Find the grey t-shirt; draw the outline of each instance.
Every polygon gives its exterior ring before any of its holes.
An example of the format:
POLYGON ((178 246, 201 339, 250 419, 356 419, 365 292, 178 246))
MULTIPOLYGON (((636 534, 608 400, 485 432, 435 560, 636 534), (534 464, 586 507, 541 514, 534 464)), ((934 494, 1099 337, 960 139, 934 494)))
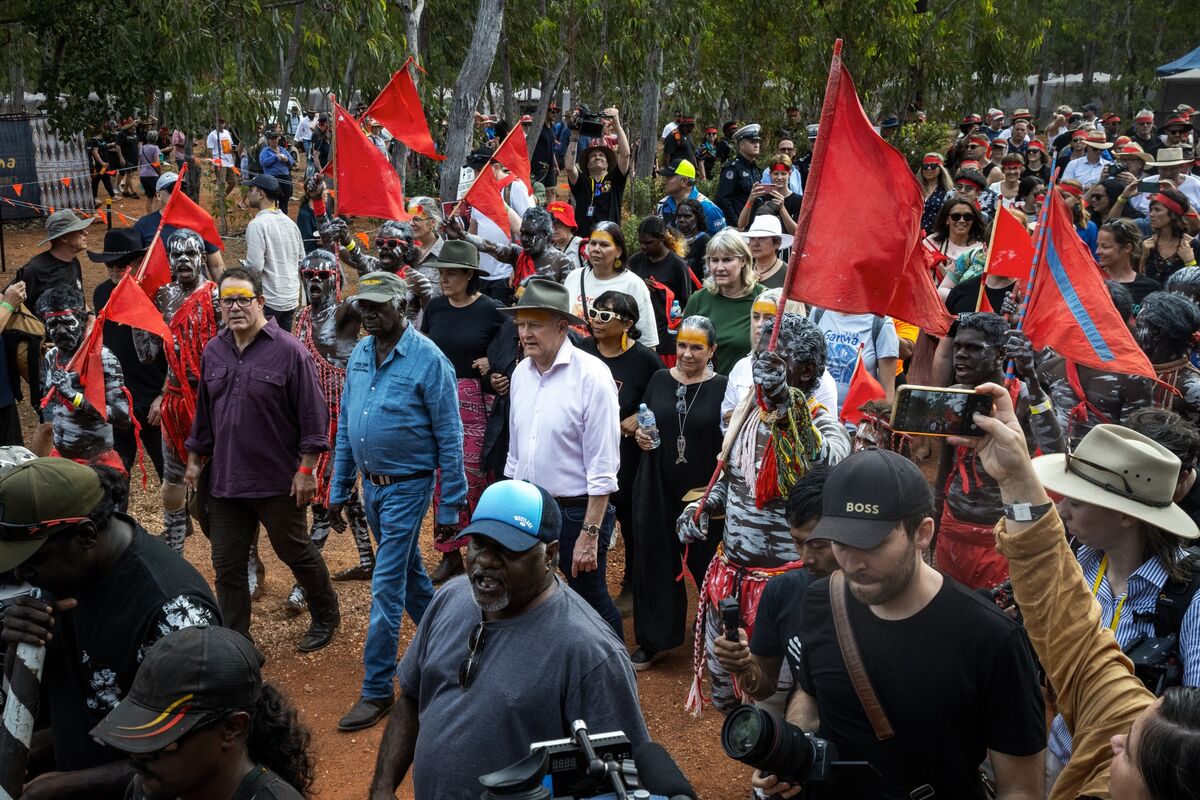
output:
POLYGON ((487 622, 485 644, 475 652, 479 663, 473 683, 465 690, 458 685, 459 666, 468 655, 468 639, 482 617, 474 602, 468 580, 464 575, 446 584, 434 598, 398 668, 399 683, 405 695, 418 701, 420 727, 415 749, 412 778, 415 796, 451 800, 476 800, 480 794, 479 776, 505 767, 528 755, 531 742, 568 737, 572 720, 583 719, 592 733, 622 730, 635 746, 649 739, 638 702, 636 681, 627 653, 610 628, 586 602, 558 578, 556 591, 538 607, 516 618, 487 622))

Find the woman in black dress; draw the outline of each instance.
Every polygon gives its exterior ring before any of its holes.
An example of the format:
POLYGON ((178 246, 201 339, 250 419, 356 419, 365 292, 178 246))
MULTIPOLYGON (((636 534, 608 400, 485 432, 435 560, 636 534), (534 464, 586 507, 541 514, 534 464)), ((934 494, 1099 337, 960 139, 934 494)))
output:
POLYGON ((616 601, 623 615, 632 608, 631 566, 634 559, 632 533, 633 486, 642 453, 633 437, 637 429, 636 412, 653 375, 665 368, 654 351, 636 342, 639 309, 637 301, 625 292, 607 291, 599 295, 587 311, 593 336, 584 340, 579 346, 581 350, 597 357, 607 365, 617 385, 621 431, 620 464, 617 476, 618 490, 611 498, 625 544, 625 573, 620 594, 616 601))
POLYGON ((637 648, 631 658, 635 670, 646 670, 660 653, 680 646, 684 641, 688 602, 686 584, 676 580, 685 566, 697 583, 701 581, 723 535, 723 520, 710 520, 707 539, 683 546, 675 533, 675 521, 685 508, 684 494, 706 487, 721 449, 720 414, 727 378, 712 371, 710 361, 716 349, 716 332, 709 318, 694 315, 683 320, 677 338, 677 365, 654 375, 641 400, 655 415, 661 445, 653 449, 651 439, 639 430, 634 437, 643 452, 634 487, 634 631, 637 648))

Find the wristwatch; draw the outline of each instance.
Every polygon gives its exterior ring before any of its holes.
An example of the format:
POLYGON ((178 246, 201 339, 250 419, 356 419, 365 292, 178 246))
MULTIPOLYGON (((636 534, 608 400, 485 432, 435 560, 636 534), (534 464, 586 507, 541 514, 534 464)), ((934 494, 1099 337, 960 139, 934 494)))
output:
POLYGON ((595 524, 587 524, 582 526, 581 531, 591 537, 596 538, 600 532, 600 526, 595 524))
POLYGON ((1044 516, 1055 505, 1051 502, 1038 505, 1033 505, 1029 503, 1019 503, 1011 505, 1003 505, 1004 514, 1006 519, 1018 522, 1032 522, 1037 520, 1044 516))

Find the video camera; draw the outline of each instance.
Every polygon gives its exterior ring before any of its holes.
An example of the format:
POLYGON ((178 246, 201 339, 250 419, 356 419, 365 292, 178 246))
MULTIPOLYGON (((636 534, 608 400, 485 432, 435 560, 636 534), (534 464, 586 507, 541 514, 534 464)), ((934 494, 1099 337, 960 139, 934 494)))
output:
POLYGON ((1123 649, 1133 663, 1135 674, 1156 697, 1161 697, 1167 688, 1182 685, 1183 668, 1177 634, 1173 633, 1160 637, 1140 636, 1123 649))
POLYGON ((483 787, 482 800, 627 800, 695 800, 695 792, 665 749, 652 742, 633 747, 624 733, 620 731, 590 735, 584 722, 577 719, 573 724, 571 738, 532 743, 530 755, 504 769, 481 776, 479 780, 483 787))
POLYGON ((604 134, 604 128, 603 121, 606 116, 601 113, 591 111, 586 105, 580 104, 577 113, 568 120, 568 127, 579 131, 580 135, 591 138, 601 138, 604 134))

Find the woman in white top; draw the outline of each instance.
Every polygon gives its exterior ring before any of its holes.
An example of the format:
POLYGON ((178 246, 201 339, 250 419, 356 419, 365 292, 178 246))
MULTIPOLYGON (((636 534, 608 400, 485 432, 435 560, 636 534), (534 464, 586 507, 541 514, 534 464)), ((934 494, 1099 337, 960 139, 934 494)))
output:
POLYGON ((960 256, 985 245, 985 226, 978 205, 972 200, 965 198, 955 198, 945 202, 938 214, 931 234, 926 238, 929 245, 951 259, 942 266, 944 277, 937 291, 944 300, 960 278, 953 271, 956 259, 960 256))
POLYGON ((658 333, 649 291, 643 279, 625 269, 626 251, 625 239, 618 224, 608 221, 596 224, 591 234, 587 247, 588 265, 569 272, 563 283, 570 293, 573 315, 587 320, 587 311, 598 296, 607 291, 623 292, 633 297, 639 306, 639 320, 636 327, 639 332, 638 342, 652 349, 658 345, 658 333))

